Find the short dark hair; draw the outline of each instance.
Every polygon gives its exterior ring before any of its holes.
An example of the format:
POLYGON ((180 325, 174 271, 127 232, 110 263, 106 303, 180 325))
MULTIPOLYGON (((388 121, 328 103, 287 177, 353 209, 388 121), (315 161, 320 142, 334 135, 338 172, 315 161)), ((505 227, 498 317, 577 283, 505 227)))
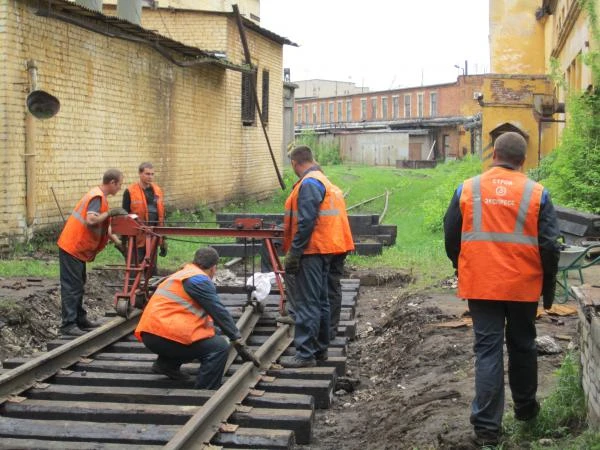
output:
POLYGON ((218 261, 219 257, 218 252, 211 246, 199 248, 195 253, 193 263, 202 269, 209 269, 216 265, 218 261))
POLYGON ((120 170, 112 168, 105 171, 102 181, 105 185, 109 184, 113 181, 117 182, 123 179, 123 174, 120 170))
POLYGON ((300 164, 314 162, 312 150, 307 146, 298 146, 293 149, 290 153, 290 159, 300 164))
POLYGON ((500 161, 508 163, 516 167, 521 166, 525 160, 527 149, 527 143, 523 136, 516 132, 505 132, 497 138, 494 144, 494 148, 497 157, 500 161))
POLYGON ((153 168, 153 164, 150 162, 144 162, 140 164, 138 168, 138 172, 141 173, 146 169, 151 169, 153 168))

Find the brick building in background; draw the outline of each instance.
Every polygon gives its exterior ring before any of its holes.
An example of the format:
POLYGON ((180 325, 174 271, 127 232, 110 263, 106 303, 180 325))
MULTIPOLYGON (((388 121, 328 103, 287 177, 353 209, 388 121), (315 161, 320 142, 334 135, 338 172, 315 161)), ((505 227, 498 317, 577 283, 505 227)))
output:
MULTIPOLYGON (((346 160, 365 164, 394 166, 419 161, 430 161, 460 158, 469 153, 479 154, 481 149, 480 140, 480 106, 477 101, 478 95, 483 89, 485 75, 462 75, 452 83, 368 92, 360 92, 347 95, 317 96, 302 97, 302 89, 297 89, 295 106, 296 134, 306 130, 314 130, 321 140, 339 142, 342 157, 346 160)), ((324 92, 331 92, 331 81, 324 92)), ((311 92, 322 92, 313 86, 311 92)), ((297 82, 300 87, 303 82, 297 82)))
MULTIPOLYGON (((0 197, 0 249, 8 249, 13 241, 27 239, 42 228, 63 223, 53 193, 65 214, 89 188, 99 183, 103 172, 111 166, 124 170, 126 184, 137 179, 137 167, 142 160, 155 163, 158 183, 165 189, 167 206, 180 208, 219 203, 243 197, 264 198, 279 186, 258 117, 252 106, 242 111, 242 98, 248 94, 242 48, 234 15, 222 13, 198 13, 191 19, 198 28, 210 30, 210 35, 187 36, 176 32, 175 24, 163 35, 119 19, 86 9, 68 1, 0 0, 0 51, 3 56, 1 102, 3 119, 0 123, 0 160, 6 177, 0 197), (38 87, 56 96, 61 102, 60 113, 48 120, 27 119, 25 100, 31 88, 30 74, 25 67, 29 60, 37 65, 38 87)), ((267 120, 267 128, 277 161, 281 163, 283 108, 282 47, 292 43, 245 19, 247 37, 254 66, 258 75, 257 88, 267 120)), ((178 12, 162 13, 166 24, 178 12)), ((120 204, 120 194, 110 201, 112 207, 120 204)))

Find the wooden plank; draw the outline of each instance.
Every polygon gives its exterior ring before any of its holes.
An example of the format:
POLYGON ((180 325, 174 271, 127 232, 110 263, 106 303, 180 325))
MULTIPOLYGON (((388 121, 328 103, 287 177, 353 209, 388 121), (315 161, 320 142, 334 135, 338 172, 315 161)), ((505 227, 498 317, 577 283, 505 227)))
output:
POLYGON ((253 408, 247 412, 235 412, 227 421, 231 423, 237 424, 243 427, 248 427, 268 429, 278 429, 291 430, 294 432, 296 443, 304 445, 310 443, 314 418, 314 410, 299 410, 277 409, 253 408))
POLYGON ((333 380, 305 380, 278 378, 268 382, 260 381, 255 388, 269 392, 290 393, 302 393, 312 395, 315 399, 315 408, 322 409, 326 409, 330 407, 332 399, 332 392, 334 385, 333 380))
POLYGON ((266 430, 240 427, 233 433, 226 433, 220 432, 212 439, 211 444, 222 446, 229 446, 237 448, 244 447, 258 449, 273 449, 277 450, 290 449, 294 447, 294 433, 290 430, 266 430))
POLYGON ((184 425, 192 415, 196 413, 201 406, 191 405, 128 404, 116 402, 100 402, 41 400, 29 399, 19 403, 13 402, 5 402, 2 409, 3 417, 23 418, 41 420, 61 420, 84 421, 103 423, 123 422, 145 424, 176 425, 184 425))
POLYGON ((33 449, 40 450, 158 450, 164 447, 161 445, 150 445, 146 444, 142 445, 128 444, 121 443, 115 444, 96 442, 85 442, 73 441, 73 442, 53 440, 45 440, 10 438, 3 438, 0 442, 0 449, 21 450, 29 450, 33 449))
MULTIPOLYGON (((27 391, 28 398, 42 400, 79 401, 86 401, 95 402, 99 401, 144 404, 150 403, 170 405, 193 405, 202 406, 215 392, 210 390, 129 387, 113 386, 83 386, 52 384, 44 388, 34 388, 27 391)), ((315 406, 312 396, 301 394, 283 394, 266 392, 258 396, 249 396, 244 403, 252 406, 270 408, 287 407, 293 409, 311 409, 315 406)))
POLYGON ((36 420, 4 417, 0 422, 0 437, 9 438, 44 439, 71 441, 95 441, 105 443, 130 443, 140 445, 164 445, 175 433, 180 426, 168 425, 157 425, 149 426, 141 424, 81 422, 56 420, 36 420))

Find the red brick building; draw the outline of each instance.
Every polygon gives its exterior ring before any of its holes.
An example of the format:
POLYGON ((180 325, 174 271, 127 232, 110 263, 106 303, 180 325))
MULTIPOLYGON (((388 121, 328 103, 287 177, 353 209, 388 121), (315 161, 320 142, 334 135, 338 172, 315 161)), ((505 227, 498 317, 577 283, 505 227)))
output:
POLYGON ((338 140, 343 158, 357 162, 381 165, 396 165, 396 161, 441 160, 448 158, 459 158, 468 153, 479 153, 481 148, 480 129, 480 106, 477 99, 482 90, 484 75, 461 76, 453 83, 388 90, 320 98, 314 97, 296 98, 295 105, 296 134, 306 130, 314 130, 324 139, 338 140))

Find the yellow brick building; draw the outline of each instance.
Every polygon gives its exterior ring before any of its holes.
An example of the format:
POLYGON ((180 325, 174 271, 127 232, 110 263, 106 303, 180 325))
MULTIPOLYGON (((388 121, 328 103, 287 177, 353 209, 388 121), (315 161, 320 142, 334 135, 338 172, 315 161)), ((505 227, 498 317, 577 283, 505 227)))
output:
MULTIPOLYGON (((152 161, 169 207, 192 208, 202 204, 216 204, 243 197, 265 197, 279 186, 258 116, 251 125, 243 124, 241 106, 244 55, 234 15, 221 13, 169 14, 167 38, 120 20, 89 12, 68 1, 0 0, 0 53, 2 57, 2 94, 0 128, 0 160, 6 177, 0 195, 0 248, 6 249, 16 239, 24 239, 44 227, 63 223, 54 196, 64 213, 68 214, 79 198, 91 187, 99 183, 103 172, 109 167, 117 167, 125 173, 125 184, 137 180, 137 167, 141 161, 152 161), (26 62, 34 61, 38 70, 38 87, 57 97, 61 103, 60 112, 52 119, 28 121, 25 100, 32 86, 26 62), (185 25, 199 31, 189 36, 178 29, 178 18, 186 19, 185 25)), ((282 136, 282 47, 288 41, 245 20, 252 61, 257 70, 258 97, 268 104, 268 132, 273 149, 280 149, 282 136)), ((119 194, 110 200, 111 206, 118 206, 122 198, 119 194)), ((156 30, 151 16, 143 25, 156 30)), ((281 152, 274 151, 276 160, 281 167, 281 152)))
MULTIPOLYGON (((568 90, 580 91, 592 84, 590 69, 583 64, 582 57, 594 45, 589 27, 589 17, 580 0, 490 0, 490 41, 491 73, 500 75, 497 81, 489 80, 484 86, 482 102, 482 114, 484 159, 489 161, 493 142, 499 131, 510 129, 521 132, 528 140, 527 167, 535 167, 539 159, 555 149, 566 115, 559 113, 549 114, 540 121, 540 114, 533 114, 535 103, 542 104, 551 109, 564 101, 568 90), (564 78, 567 88, 558 87, 549 75, 553 72, 551 60, 557 60, 557 75, 564 78)), ((596 4, 596 10, 600 10, 600 0, 588 0, 596 4)))

